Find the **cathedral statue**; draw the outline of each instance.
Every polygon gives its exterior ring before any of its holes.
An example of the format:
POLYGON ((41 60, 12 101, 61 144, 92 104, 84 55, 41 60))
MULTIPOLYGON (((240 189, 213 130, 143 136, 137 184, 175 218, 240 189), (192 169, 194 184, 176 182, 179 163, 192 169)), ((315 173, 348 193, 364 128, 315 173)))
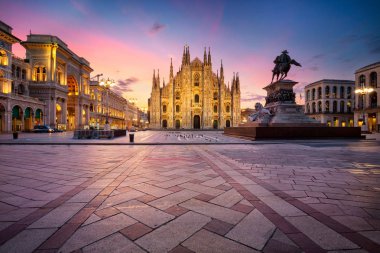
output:
POLYGON ((295 65, 301 67, 302 67, 300 63, 299 63, 293 59, 291 59, 289 55, 287 50, 284 50, 281 55, 277 56, 275 60, 274 59, 275 66, 273 70, 271 71, 273 72, 272 79, 271 83, 273 83, 274 78, 276 75, 276 81, 283 80, 287 75, 291 67, 291 65, 295 65))

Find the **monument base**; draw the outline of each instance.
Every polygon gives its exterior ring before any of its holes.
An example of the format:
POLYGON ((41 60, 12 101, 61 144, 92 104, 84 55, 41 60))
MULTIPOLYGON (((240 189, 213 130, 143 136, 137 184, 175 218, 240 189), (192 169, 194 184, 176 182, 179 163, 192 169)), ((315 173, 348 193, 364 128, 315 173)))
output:
POLYGON ((232 136, 247 138, 255 140, 258 139, 312 139, 335 138, 362 138, 361 133, 360 127, 338 127, 316 126, 312 126, 309 124, 306 126, 295 125, 291 126, 290 125, 286 126, 255 126, 250 124, 243 126, 227 128, 224 129, 224 134, 232 136))

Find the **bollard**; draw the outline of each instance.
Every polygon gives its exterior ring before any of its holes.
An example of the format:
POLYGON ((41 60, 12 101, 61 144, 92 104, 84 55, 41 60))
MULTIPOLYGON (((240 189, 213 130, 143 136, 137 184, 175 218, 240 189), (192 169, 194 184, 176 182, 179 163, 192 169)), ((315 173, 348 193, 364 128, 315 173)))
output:
POLYGON ((129 140, 132 144, 134 141, 134 133, 129 133, 129 140))

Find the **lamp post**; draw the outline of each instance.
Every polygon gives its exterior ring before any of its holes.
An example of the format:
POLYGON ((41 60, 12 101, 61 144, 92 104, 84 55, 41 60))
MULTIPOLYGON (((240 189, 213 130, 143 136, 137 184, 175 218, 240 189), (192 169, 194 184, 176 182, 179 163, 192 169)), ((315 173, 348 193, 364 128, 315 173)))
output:
MULTIPOLYGON (((106 101, 107 99, 106 106, 106 122, 107 128, 108 128, 109 120, 109 95, 110 87, 115 84, 114 81, 107 78, 107 80, 103 79, 101 80, 99 84, 104 87, 105 87, 106 95, 106 101)), ((105 130, 109 130, 109 129, 105 129, 105 130)))
POLYGON ((355 93, 358 94, 362 95, 362 116, 363 122, 361 127, 363 132, 368 130, 368 128, 365 122, 365 111, 364 113, 365 107, 365 95, 370 93, 375 89, 371 88, 366 88, 364 84, 361 84, 361 87, 357 89, 355 89, 355 93))

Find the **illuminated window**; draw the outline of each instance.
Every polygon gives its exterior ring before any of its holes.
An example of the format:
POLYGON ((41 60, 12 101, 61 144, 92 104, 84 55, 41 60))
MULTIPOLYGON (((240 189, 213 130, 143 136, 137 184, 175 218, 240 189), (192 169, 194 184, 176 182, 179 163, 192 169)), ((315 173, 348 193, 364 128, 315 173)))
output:
POLYGON ((4 66, 8 66, 8 58, 6 52, 4 50, 0 50, 0 65, 4 66))
POLYGON ((35 66, 33 70, 33 81, 41 82, 42 81, 46 81, 47 76, 46 73, 46 68, 42 66, 35 66))

